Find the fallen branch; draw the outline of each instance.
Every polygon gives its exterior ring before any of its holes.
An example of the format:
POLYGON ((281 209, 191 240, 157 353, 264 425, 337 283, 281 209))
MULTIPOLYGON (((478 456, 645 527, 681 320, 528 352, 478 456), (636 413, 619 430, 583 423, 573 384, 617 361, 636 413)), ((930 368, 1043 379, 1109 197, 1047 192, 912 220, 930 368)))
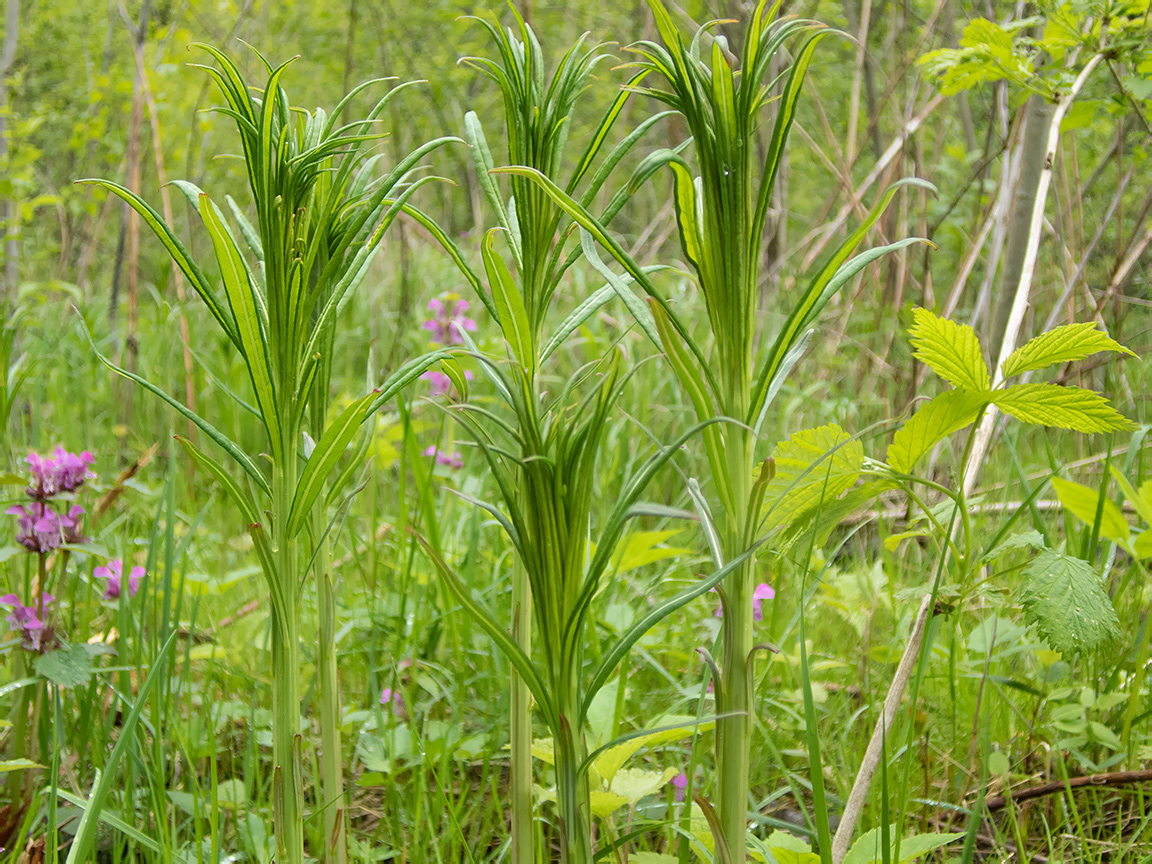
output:
POLYGON ((1152 782, 1152 770, 1134 770, 1130 771, 1113 772, 1076 777, 1065 781, 1055 781, 1014 791, 1007 795, 985 800, 985 806, 989 811, 1004 808, 1010 799, 1016 803, 1050 795, 1077 788, 1092 786, 1112 787, 1137 783, 1152 782))

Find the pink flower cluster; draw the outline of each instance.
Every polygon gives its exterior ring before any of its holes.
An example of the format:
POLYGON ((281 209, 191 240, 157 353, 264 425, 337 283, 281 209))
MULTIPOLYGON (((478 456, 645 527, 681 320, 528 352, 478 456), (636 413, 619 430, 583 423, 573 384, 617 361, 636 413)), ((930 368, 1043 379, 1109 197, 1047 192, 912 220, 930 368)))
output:
MULTIPOLYGON (((107 582, 103 596, 105 600, 116 600, 120 598, 123 584, 123 565, 121 559, 111 559, 105 566, 95 567, 94 576, 107 582)), ((128 597, 133 597, 137 593, 140 581, 145 576, 145 568, 137 566, 132 568, 128 576, 127 583, 128 597)))
MULTIPOLYGON (((12 630, 20 633, 25 645, 34 651, 39 651, 44 628, 44 624, 37 615, 37 606, 24 606, 16 594, 9 594, 0 597, 0 605, 14 609, 6 618, 12 630)), ((52 595, 45 593, 42 597, 41 610, 55 599, 52 595)))
POLYGON ((465 315, 471 305, 465 299, 455 299, 450 314, 444 301, 452 302, 455 295, 447 294, 429 301, 428 308, 433 314, 432 318, 423 322, 422 329, 432 332, 431 341, 440 344, 463 344, 463 331, 474 332, 477 328, 476 322, 465 315))
POLYGON ((82 543, 87 539, 80 535, 79 520, 84 511, 79 505, 73 505, 66 514, 59 514, 48 504, 37 501, 26 507, 22 505, 15 505, 5 510, 7 514, 17 516, 17 541, 30 551, 43 554, 65 543, 71 544, 82 543))
MULTIPOLYGON (((448 396, 454 393, 452 382, 448 375, 443 372, 435 370, 430 370, 423 373, 419 378, 430 381, 430 393, 431 397, 448 396)), ((474 380, 472 372, 465 369, 464 374, 465 380, 469 381, 474 380)))
POLYGON ((44 501, 62 493, 71 492, 83 485, 86 480, 97 476, 89 469, 95 458, 90 452, 84 451, 77 455, 67 451, 62 447, 58 447, 50 457, 42 457, 34 452, 29 454, 25 460, 31 467, 33 479, 26 493, 35 500, 44 501))
POLYGON ((462 457, 459 451, 448 452, 439 450, 434 444, 422 450, 422 455, 429 457, 434 456, 436 464, 448 467, 454 470, 457 470, 463 467, 463 462, 462 457))

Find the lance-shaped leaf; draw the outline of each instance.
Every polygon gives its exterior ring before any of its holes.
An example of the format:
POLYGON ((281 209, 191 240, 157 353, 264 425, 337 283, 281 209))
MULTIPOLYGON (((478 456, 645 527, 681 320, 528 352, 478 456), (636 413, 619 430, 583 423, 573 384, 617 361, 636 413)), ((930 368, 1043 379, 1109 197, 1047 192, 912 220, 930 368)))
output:
POLYGON ((308 517, 313 504, 323 489, 325 483, 365 418, 369 406, 378 395, 374 391, 353 402, 337 419, 330 423, 309 458, 297 486, 287 523, 287 533, 289 538, 295 537, 308 517))
POLYGON ((1119 635, 1119 620, 1101 579, 1089 562, 1051 550, 1041 553, 1025 571, 1026 581, 1022 598, 1026 620, 1034 625, 1049 645, 1071 661, 1077 653, 1092 654, 1115 642, 1119 635))
POLYGON ((246 523, 251 523, 259 521, 259 512, 256 505, 248 495, 223 468, 220 464, 202 451, 189 440, 179 435, 172 436, 183 446, 197 463, 211 474, 239 508, 246 523))
POLYGON ((174 261, 207 306, 220 326, 237 347, 241 347, 235 328, 227 309, 217 296, 206 277, 191 258, 182 244, 156 211, 142 199, 124 187, 109 181, 94 179, 77 180, 77 183, 98 185, 114 193, 134 209, 162 243, 174 261))
POLYGON ((101 362, 112 371, 132 381, 157 396, 190 421, 226 451, 249 475, 261 490, 271 497, 271 488, 267 480, 253 461, 239 447, 220 431, 161 389, 145 379, 114 364, 97 349, 86 326, 82 323, 83 331, 91 348, 101 362))
POLYGON ((446 584, 473 620, 481 626, 521 676, 532 693, 551 728, 556 728, 556 718, 549 693, 530 660, 521 648, 511 638, 505 628, 496 622, 489 613, 472 598, 470 590, 460 580, 453 570, 422 536, 415 534, 416 539, 446 584))
POLYGON ((612 271, 599 257, 591 236, 586 230, 580 228, 581 247, 589 263, 602 276, 628 309, 639 326, 658 349, 661 347, 661 340, 651 314, 642 300, 629 290, 624 280, 612 271))
POLYGON ((1119 506, 1106 496, 1102 499, 1099 491, 1084 485, 1055 476, 1051 482, 1058 498, 1065 508, 1089 526, 1094 526, 1099 514, 1100 522, 1100 535, 1125 547, 1129 543, 1130 527, 1119 506))
POLYGON ((921 458, 931 451, 936 444, 950 434, 975 422, 988 402, 988 394, 959 389, 946 391, 924 405, 896 432, 887 454, 887 461, 892 468, 900 473, 909 474, 921 458))
POLYGON ((236 326, 241 348, 255 392, 263 423, 268 432, 274 460, 279 458, 283 447, 278 404, 272 376, 267 337, 259 311, 256 285, 252 284, 241 254, 218 216, 215 205, 203 193, 200 214, 211 237, 221 271, 227 298, 236 326))
POLYGON ((505 262, 493 249, 493 241, 498 229, 492 229, 486 234, 482 247, 482 255, 502 331, 520 365, 531 373, 534 369, 535 360, 532 331, 522 297, 505 262))
POLYGON ((1007 358, 1003 367, 1003 374, 1005 378, 1040 369, 1056 364, 1077 361, 1097 352, 1108 351, 1135 356, 1134 352, 1114 340, 1106 333, 1097 329, 1093 322, 1064 325, 1031 339, 1007 358))
POLYGON ((795 433, 789 440, 779 443, 773 452, 776 473, 768 485, 764 496, 769 508, 765 515, 765 524, 769 528, 786 524, 799 515, 821 503, 836 498, 854 485, 863 466, 863 449, 861 443, 835 424, 828 425, 795 433))
POLYGON ((1130 429, 1133 424, 1114 409, 1103 396, 1090 390, 1047 383, 1027 383, 1008 387, 992 394, 992 401, 1000 410, 1026 423, 1067 429, 1087 433, 1095 433, 1130 429))
POLYGON ((518 231, 513 231, 508 214, 502 201, 500 191, 491 172, 494 166, 493 159, 479 119, 475 111, 468 111, 464 118, 467 141, 471 149, 478 182, 489 204, 493 209, 500 225, 507 233, 509 243, 518 266, 522 261, 522 254, 520 246, 520 235, 518 231))
POLYGON ((914 323, 909 332, 915 356, 940 376, 954 386, 976 391, 988 391, 991 387, 991 380, 978 338, 972 327, 941 318, 920 307, 913 309, 914 323))
POLYGON ((1124 476, 1120 468, 1113 463, 1109 464, 1110 472, 1120 487, 1127 501, 1131 503, 1146 524, 1152 525, 1152 481, 1146 481, 1138 492, 1124 476))

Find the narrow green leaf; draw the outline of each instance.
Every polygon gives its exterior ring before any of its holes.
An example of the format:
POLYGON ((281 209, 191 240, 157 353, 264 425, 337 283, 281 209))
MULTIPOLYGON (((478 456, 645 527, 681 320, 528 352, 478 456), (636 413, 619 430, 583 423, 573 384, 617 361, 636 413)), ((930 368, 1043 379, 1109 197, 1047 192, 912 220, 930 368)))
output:
POLYGON ((166 641, 157 654, 147 677, 138 689, 136 699, 121 725, 116 743, 105 762, 103 772, 97 772, 92 789, 84 807, 65 864, 75 864, 88 861, 98 828, 100 814, 107 798, 117 780, 117 770, 125 752, 133 746, 135 727, 157 681, 168 665, 163 661, 180 631, 175 626, 166 641))
POLYGON ((131 380, 158 397, 193 423, 240 464, 262 491, 271 497, 271 488, 267 480, 253 461, 239 447, 226 436, 163 390, 145 379, 114 364, 97 350, 86 325, 81 325, 91 348, 101 362, 113 372, 131 380))
POLYGON ((210 473, 239 508, 246 523, 259 522, 260 518, 257 506, 246 493, 217 462, 198 448, 188 439, 178 435, 172 436, 182 445, 199 465, 210 473))
POLYGON ((215 205, 203 194, 200 199, 209 206, 200 207, 200 214, 211 236, 233 318, 236 325, 243 355, 252 381, 263 422, 268 432, 273 459, 278 459, 283 451, 283 443, 277 396, 272 378, 267 338, 258 308, 257 288, 252 283, 241 254, 217 214, 215 205))
POLYGON ((657 349, 661 349, 661 340, 651 314, 644 302, 628 289, 626 283, 605 264, 599 256, 590 234, 585 229, 580 229, 581 247, 589 263, 605 280, 625 305, 637 323, 657 349))
MULTIPOLYGON (((1123 492, 1125 499, 1131 503, 1146 524, 1152 526, 1152 495, 1141 495, 1124 476, 1122 472, 1115 463, 1110 463, 1109 468, 1112 475, 1123 492)), ((1152 487, 1146 482, 1143 487, 1144 491, 1152 491, 1152 487)))
POLYGON ((532 693, 548 721, 550 726, 555 727, 555 714, 549 694, 531 661, 520 647, 512 639, 505 628, 496 622, 489 613, 472 598, 470 590, 463 584, 453 570, 422 536, 415 534, 416 539, 446 584, 473 620, 485 630, 521 676, 532 693))
POLYGON ((938 317, 926 309, 918 307, 913 310, 914 323, 909 332, 914 350, 914 355, 940 376, 954 386, 976 391, 988 391, 991 387, 991 380, 978 338, 971 327, 938 317))
POLYGON ((531 375, 536 367, 532 331, 522 297, 507 266, 502 259, 493 249, 494 236, 499 229, 491 229, 486 235, 482 245, 482 254, 491 292, 497 309, 502 332, 519 364, 531 375))
POLYGON ((1100 535, 1125 547, 1129 541, 1130 528, 1121 508, 1109 498, 1105 497, 1101 505, 1101 496, 1097 490, 1081 484, 1054 476, 1051 482, 1057 496, 1064 507, 1089 526, 1093 526, 1097 518, 1097 511, 1101 513, 1100 535))
POLYGON ((237 347, 241 347, 235 327, 225 307, 216 295, 206 277, 189 255, 180 241, 153 208, 125 187, 108 181, 96 179, 77 180, 76 183, 98 185, 114 193, 133 208, 163 244, 171 257, 207 306, 220 326, 237 347))
POLYGON ((1114 409, 1103 396, 1089 390, 1046 383, 1028 383, 1011 386, 995 392, 991 399, 999 409, 1021 421, 1036 425, 1049 426, 1087 433, 1094 433, 1130 429, 1134 425, 1114 409))
POLYGON ((493 159, 477 113, 469 110, 464 118, 467 141, 471 149, 478 182, 497 218, 498 223, 507 233, 508 241, 518 266, 522 263, 519 232, 513 230, 498 187, 491 172, 494 166, 493 159))
POLYGON ((1114 340, 1106 333, 1097 329, 1093 322, 1071 324, 1057 327, 1032 339, 1009 356, 1003 365, 1003 374, 1005 378, 1040 369, 1056 364, 1077 361, 1097 352, 1108 351, 1135 356, 1134 352, 1114 340))
POLYGON ((924 405, 896 432, 887 454, 887 461, 892 468, 901 473, 910 474, 918 461, 929 452, 940 441, 950 434, 975 422, 988 402, 988 395, 962 389, 954 389, 942 393, 924 405))
POLYGON ((368 407, 378 395, 372 392, 354 402, 345 409, 337 419, 330 423, 308 460, 297 485, 287 523, 287 539, 295 537, 309 516, 313 504, 323 489, 325 483, 365 418, 368 407))

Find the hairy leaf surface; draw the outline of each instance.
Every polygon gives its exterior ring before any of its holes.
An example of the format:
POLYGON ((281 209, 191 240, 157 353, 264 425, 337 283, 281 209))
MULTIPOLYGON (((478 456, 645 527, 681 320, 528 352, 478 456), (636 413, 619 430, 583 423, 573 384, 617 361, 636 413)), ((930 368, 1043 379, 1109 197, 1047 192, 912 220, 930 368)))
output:
POLYGON ((1135 356, 1133 352, 1114 340, 1106 333, 1097 329, 1093 322, 1064 325, 1033 338, 1010 355, 1004 363, 1003 372, 1005 378, 1040 369, 1059 363, 1077 361, 1100 351, 1112 351, 1135 356))
POLYGON ((1023 603, 1026 620, 1036 628, 1051 647, 1070 659, 1078 652, 1093 653, 1114 642, 1119 637, 1119 620, 1101 580, 1093 567, 1086 561, 1054 551, 1045 551, 1024 571, 1027 578, 1023 594, 1023 603))
POLYGON ((1090 390, 1047 383, 1028 383, 1011 386, 993 394, 993 402, 1001 410, 1021 421, 1037 425, 1050 426, 1088 433, 1104 432, 1131 428, 1131 423, 1110 406, 1104 397, 1090 390))
POLYGON ((917 308, 913 310, 914 323, 909 332, 915 356, 952 385, 978 391, 988 391, 991 387, 991 380, 976 333, 972 328, 935 315, 924 308, 917 308))

